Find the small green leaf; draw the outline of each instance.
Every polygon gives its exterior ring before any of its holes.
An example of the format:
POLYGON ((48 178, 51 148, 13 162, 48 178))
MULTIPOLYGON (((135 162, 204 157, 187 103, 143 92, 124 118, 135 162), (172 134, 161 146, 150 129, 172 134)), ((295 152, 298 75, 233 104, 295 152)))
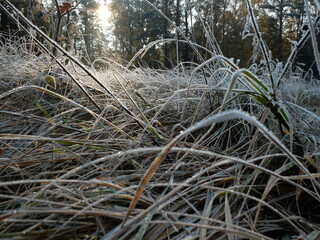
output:
POLYGON ((42 107, 40 103, 36 103, 36 105, 47 117, 51 118, 50 114, 42 107))
POLYGON ((243 70, 242 73, 244 74, 255 82, 264 90, 268 92, 269 90, 267 86, 263 84, 260 80, 251 73, 249 71, 245 70, 243 70))
POLYGON ((44 78, 45 82, 51 87, 54 89, 56 89, 56 81, 54 77, 50 75, 46 75, 44 78))

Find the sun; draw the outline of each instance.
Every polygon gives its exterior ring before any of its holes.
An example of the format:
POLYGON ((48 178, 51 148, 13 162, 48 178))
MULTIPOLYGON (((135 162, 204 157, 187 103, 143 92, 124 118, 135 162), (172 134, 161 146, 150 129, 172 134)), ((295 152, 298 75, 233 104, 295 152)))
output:
POLYGON ((111 25, 110 21, 111 13, 110 8, 109 10, 108 5, 104 4, 101 4, 97 11, 98 17, 102 27, 106 28, 110 26, 111 25))

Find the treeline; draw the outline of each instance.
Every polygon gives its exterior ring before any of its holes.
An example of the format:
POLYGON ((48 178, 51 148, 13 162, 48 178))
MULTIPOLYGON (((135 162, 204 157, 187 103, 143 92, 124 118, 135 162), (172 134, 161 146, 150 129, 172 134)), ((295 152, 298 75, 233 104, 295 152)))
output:
MULTIPOLYGON (((164 39, 148 50, 141 60, 140 64, 147 64, 152 67, 163 67, 170 68, 180 62, 200 62, 199 58, 188 42, 193 42, 214 52, 222 52, 225 56, 240 59, 240 66, 248 66, 260 57, 253 31, 253 27, 248 17, 247 1, 243 0, 139 0, 113 0, 109 3, 104 1, 109 7, 112 12, 112 41, 102 29, 97 18, 97 10, 103 1, 93 0, 61 1, 11 0, 30 19, 38 26, 42 27, 48 34, 66 48, 89 63, 101 56, 118 56, 121 60, 129 61, 140 49, 157 40, 164 39)), ((304 0, 251 0, 253 5, 260 31, 275 60, 284 61, 290 52, 292 44, 302 36, 306 19, 304 0)), ((9 21, 8 16, 2 13, 0 29, 1 33, 13 34, 19 29, 9 21)), ((311 66, 314 59, 312 49, 306 44, 304 49, 298 56, 298 61, 305 63, 307 67, 311 66)), ((197 52, 203 53, 201 58, 205 59, 211 57, 207 52, 198 47, 197 52)))
MULTIPOLYGON (((137 51, 151 42, 158 39, 172 39, 185 40, 185 36, 189 40, 213 51, 220 48, 225 56, 240 59, 242 66, 248 66, 257 56, 252 25, 248 19, 247 1, 241 0, 189 0, 185 1, 177 0, 157 0, 149 1, 153 6, 142 0, 113 0, 111 6, 114 16, 113 21, 114 25, 115 49, 128 61, 137 51), (156 9, 160 11, 168 17, 170 21, 161 16, 156 9), (181 32, 176 31, 175 26, 179 28, 181 32)), ((291 44, 299 39, 303 33, 303 24, 306 18, 304 0, 253 0, 252 3, 263 38, 273 54, 273 58, 281 61, 285 60, 291 50, 291 44)), ((159 61, 167 67, 175 65, 177 61, 199 61, 188 43, 178 44, 172 43, 160 44, 153 48, 144 56, 144 60, 149 63, 159 61)))

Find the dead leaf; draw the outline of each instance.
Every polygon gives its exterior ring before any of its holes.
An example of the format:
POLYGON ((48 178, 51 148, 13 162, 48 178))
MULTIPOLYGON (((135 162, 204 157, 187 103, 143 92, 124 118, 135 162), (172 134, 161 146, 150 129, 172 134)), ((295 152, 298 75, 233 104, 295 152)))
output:
POLYGON ((15 214, 13 213, 9 213, 7 214, 1 215, 0 218, 0 222, 1 222, 10 217, 15 214))
POLYGON ((61 14, 62 14, 68 11, 72 6, 72 4, 68 2, 65 2, 61 5, 59 5, 59 9, 61 14))

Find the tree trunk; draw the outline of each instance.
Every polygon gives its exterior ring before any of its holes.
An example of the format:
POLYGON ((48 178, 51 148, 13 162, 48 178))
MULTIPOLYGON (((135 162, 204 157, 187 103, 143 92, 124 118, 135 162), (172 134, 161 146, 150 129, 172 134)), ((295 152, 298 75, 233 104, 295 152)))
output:
POLYGON ((279 45, 278 48, 279 46, 278 53, 278 59, 281 63, 283 60, 283 39, 282 41, 283 29, 283 0, 280 0, 279 11, 279 37, 278 41, 279 45))
MULTIPOLYGON (((180 9, 180 0, 177 0, 176 7, 176 17, 175 22, 177 27, 180 28, 180 14, 181 16, 180 9)), ((176 30, 176 58, 177 63, 175 64, 178 64, 180 60, 179 55, 179 41, 180 35, 179 37, 179 32, 176 30)))

